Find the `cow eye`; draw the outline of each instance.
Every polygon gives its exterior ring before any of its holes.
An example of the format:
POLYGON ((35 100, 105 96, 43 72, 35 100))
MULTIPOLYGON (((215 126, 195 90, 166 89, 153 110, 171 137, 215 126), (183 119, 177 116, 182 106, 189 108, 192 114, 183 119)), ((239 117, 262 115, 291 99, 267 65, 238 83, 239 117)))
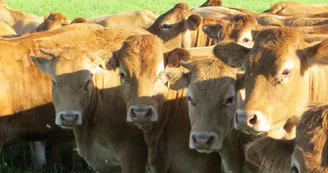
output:
POLYGON ((289 69, 285 69, 282 73, 283 76, 290 76, 291 75, 291 71, 289 69))
POLYGON ((58 87, 58 85, 53 79, 52 81, 52 86, 54 87, 58 87))
POLYGON ((247 38, 244 38, 243 41, 244 42, 248 42, 251 41, 247 38))
POLYGON ((297 167, 295 166, 293 166, 292 169, 292 173, 299 173, 299 171, 297 167))
POLYGON ((226 100, 225 105, 229 106, 230 105, 233 103, 234 99, 234 97, 232 96, 230 97, 226 100))
POLYGON ((189 101, 192 106, 195 106, 196 104, 193 99, 189 96, 187 96, 188 101, 189 101))
POLYGON ((85 82, 83 86, 83 89, 86 90, 87 90, 91 82, 91 80, 89 80, 85 82))
POLYGON ((126 82, 126 77, 124 73, 122 72, 120 72, 119 75, 122 82, 126 82))
POLYGON ((172 25, 164 24, 161 26, 161 29, 168 30, 172 28, 172 25))

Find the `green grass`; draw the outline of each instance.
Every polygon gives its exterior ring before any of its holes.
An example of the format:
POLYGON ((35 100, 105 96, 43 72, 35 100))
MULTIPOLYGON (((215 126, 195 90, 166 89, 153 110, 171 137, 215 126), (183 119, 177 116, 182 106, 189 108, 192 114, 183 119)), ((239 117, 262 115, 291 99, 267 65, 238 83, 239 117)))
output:
MULTIPOLYGON (((52 11, 60 11, 68 17, 70 18, 81 17, 88 17, 97 16, 114 13, 122 11, 142 9, 150 9, 154 11, 158 14, 160 14, 168 10, 178 2, 184 2, 188 3, 190 8, 196 7, 202 4, 205 0, 139 0, 71 0, 6 0, 8 6, 15 9, 42 16, 52 11)), ((235 7, 247 9, 252 11, 259 12, 269 8, 274 4, 281 0, 223 0, 224 5, 230 7, 235 7)), ((318 4, 328 3, 328 0, 296 0, 299 2, 313 4, 317 3, 318 4)))
MULTIPOLYGON (((6 0, 7 5, 11 8, 17 10, 38 15, 43 16, 47 13, 54 11, 59 11, 70 18, 99 16, 129 10, 146 9, 150 9, 154 11, 158 14, 164 13, 178 2, 184 2, 188 3, 190 8, 196 7, 202 4, 206 0, 131 0, 78 0, 6 0)), ((22 152, 21 157, 17 158, 9 157, 5 150, 0 157, 0 173, 40 173, 44 172, 51 173, 80 172, 91 171, 77 171, 52 165, 47 166, 44 170, 40 171, 36 170, 31 166, 29 157, 26 151, 22 152)), ((260 12, 269 8, 280 0, 224 0, 224 5, 230 7, 235 7, 247 9, 256 12, 260 12)), ((298 0, 297 2, 312 4, 328 4, 328 0, 298 0)))

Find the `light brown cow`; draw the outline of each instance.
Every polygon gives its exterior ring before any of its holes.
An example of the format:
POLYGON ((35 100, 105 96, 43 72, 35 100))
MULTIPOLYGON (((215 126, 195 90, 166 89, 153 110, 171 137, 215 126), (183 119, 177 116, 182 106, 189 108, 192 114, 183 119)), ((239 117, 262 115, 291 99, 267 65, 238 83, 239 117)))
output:
POLYGON ((247 153, 248 159, 254 163, 271 169, 274 171, 300 173, 328 173, 327 150, 327 144, 328 140, 327 136, 328 130, 328 108, 327 104, 322 106, 314 106, 303 114, 301 120, 296 129, 296 138, 293 140, 280 140, 269 138, 264 138, 254 142, 247 146, 247 153))
POLYGON ((302 112, 308 108, 306 106, 308 102, 328 102, 328 92, 326 79, 321 76, 326 76, 328 72, 328 68, 326 64, 328 63, 327 53, 328 39, 322 42, 313 46, 309 46, 303 39, 301 33, 294 29, 290 28, 280 28, 278 29, 269 29, 261 31, 256 38, 254 47, 248 51, 248 54, 237 51, 247 49, 236 49, 235 52, 246 59, 244 61, 245 74, 244 78, 246 91, 246 97, 244 109, 237 110, 235 118, 235 127, 254 134, 258 134, 267 132, 267 135, 277 138, 293 138, 294 130, 294 125, 298 120, 302 112))
POLYGON ((58 29, 58 28, 69 24, 69 23, 66 17, 62 13, 58 12, 53 12, 44 16, 44 22, 39 25, 36 29, 35 32, 48 31, 58 29))
POLYGON ((304 4, 296 2, 279 2, 271 7, 271 8, 265 11, 266 12, 274 13, 279 14, 296 14, 307 13, 311 14, 322 13, 328 12, 328 5, 324 4, 304 4))
POLYGON ((178 69, 174 68, 169 68, 162 72, 160 76, 164 83, 168 83, 171 89, 179 89, 188 88, 187 96, 189 103, 189 116, 191 124, 191 130, 189 140, 189 147, 198 151, 207 153, 216 152, 220 153, 225 172, 237 173, 258 172, 257 168, 251 166, 250 164, 245 162, 244 148, 247 143, 252 140, 252 136, 247 135, 240 131, 234 129, 233 124, 233 116, 237 106, 241 105, 241 98, 236 89, 236 76, 237 70, 225 65, 222 61, 215 59, 206 59, 180 64, 189 70, 189 73, 184 73, 178 69))
POLYGON ((128 11, 99 17, 88 18, 85 20, 89 23, 94 23, 99 24, 105 27, 112 27, 116 26, 131 27, 146 28, 153 24, 157 17, 158 17, 153 11, 144 9, 145 10, 128 11))
POLYGON ((294 17, 295 16, 289 17, 287 17, 275 15, 261 15, 256 17, 258 23, 264 26, 280 26, 278 27, 289 26, 293 27, 308 26, 321 25, 328 24, 328 18, 312 18, 305 16, 304 17, 300 16, 294 17))
POLYGON ((201 173, 212 173, 220 171, 220 156, 217 154, 212 154, 204 155, 188 149, 188 145, 190 126, 188 115, 187 104, 185 96, 185 90, 179 91, 170 90, 157 78, 157 74, 164 69, 163 46, 162 42, 157 36, 150 35, 142 35, 132 36, 126 39, 121 49, 115 55, 108 68, 114 68, 119 67, 120 72, 122 96, 128 110, 126 118, 128 122, 132 122, 142 129, 148 148, 148 162, 151 168, 152 172, 165 173, 169 172, 180 173, 198 172, 201 173))
POLYGON ((14 29, 7 23, 3 21, 0 21, 0 34, 1 36, 12 35, 16 35, 16 33, 14 29))
MULTIPOLYGON (((120 48, 122 41, 130 34, 144 33, 146 31, 133 29, 126 30, 120 29, 101 29, 104 27, 93 24, 76 24, 74 25, 68 25, 53 31, 43 32, 36 33, 21 37, 7 40, 8 44, 3 43, 2 49, 6 50, 1 52, 1 56, 8 59, 8 61, 2 61, 10 70, 4 70, 4 74, 12 79, 11 74, 12 69, 25 69, 15 71, 22 73, 18 76, 24 79, 20 80, 15 76, 15 82, 25 82, 19 87, 11 87, 16 84, 5 83, 0 86, 9 91, 4 92, 1 111, 8 115, 12 114, 15 108, 26 110, 26 114, 20 113, 12 117, 22 117, 23 122, 18 118, 4 117, 0 119, 2 129, 0 132, 8 140, 20 139, 21 135, 26 140, 34 140, 47 138, 51 138, 56 135, 61 138, 62 134, 55 133, 51 135, 52 131, 59 132, 55 125, 55 111, 52 106, 51 99, 51 87, 50 76, 41 73, 34 66, 29 56, 31 54, 38 56, 46 56, 39 51, 39 48, 45 48, 52 49, 66 44, 84 47, 91 50, 104 49, 109 52, 120 48), (17 100, 21 97, 27 100, 21 104, 17 100), (19 65, 10 66, 9 60, 19 65), (28 86, 34 88, 27 91, 24 88, 28 86), (32 82, 37 78, 37 82, 27 85, 26 83, 32 82), (38 121, 38 126, 30 126, 38 121), (12 120, 12 124, 7 124, 8 120, 12 120), (40 97, 30 97, 30 95, 37 95, 40 97), (33 113, 34 109, 40 114, 33 113), (16 107, 11 108, 11 104, 16 107)), ((83 118, 83 125, 74 127, 79 154, 84 157, 91 167, 101 172, 107 172, 113 168, 120 169, 120 163, 124 172, 140 172, 144 173, 146 158, 147 155, 142 153, 145 146, 144 142, 137 143, 144 140, 141 132, 138 136, 138 130, 128 126, 123 118, 121 123, 112 115, 106 114, 107 110, 111 113, 118 113, 125 114, 124 103, 120 107, 119 96, 116 100, 115 93, 117 93, 112 82, 102 82, 95 79, 98 88, 105 87, 115 94, 110 97, 99 97, 104 99, 108 98, 110 103, 115 103, 118 105, 104 107, 100 104, 88 104, 88 108, 97 105, 95 114, 81 114, 85 118, 90 118, 90 122, 83 118), (124 136, 128 136, 127 140, 136 140, 133 142, 125 140, 124 136), (97 122, 107 122, 103 126, 97 122), (123 153, 129 149, 133 151, 123 153), (112 122, 115 126, 109 126, 112 122), (122 135, 126 131, 128 135, 122 135), (134 156, 139 156, 135 160, 134 156), (116 155, 116 152, 121 155, 116 155)), ((117 78, 117 73, 106 73, 111 80, 117 78)), ((76 65, 86 62, 76 58, 76 65)), ((59 116, 57 123, 61 122, 61 117, 59 116)), ((86 60, 85 55, 81 55, 82 59, 86 60)), ((96 63, 98 64, 103 60, 99 59, 96 63)), ((77 71, 77 75, 82 74, 77 71)), ((68 79, 78 79, 74 77, 68 79)), ((98 92, 92 92, 97 95, 98 92)))
POLYGON ((42 23, 44 19, 43 17, 35 16, 35 15, 22 12, 13 10, 7 7, 3 0, 3 3, 0 3, 0 20, 2 20, 6 22, 10 25, 15 29, 16 33, 20 35, 32 32, 34 30, 42 23))
POLYGON ((204 33, 203 29, 203 25, 206 23, 215 21, 215 14, 218 14, 220 17, 229 16, 230 19, 230 14, 235 12, 227 8, 213 7, 209 8, 207 7, 195 9, 191 12, 187 4, 183 3, 178 3, 171 9, 167 12, 158 17, 154 24, 148 28, 148 32, 149 31, 159 37, 165 42, 165 46, 170 50, 177 48, 186 48, 195 47, 208 46, 212 45, 216 43, 209 37, 204 33), (209 9, 220 9, 217 11, 212 11, 209 9), (228 14, 222 14, 224 13, 230 13, 228 14), (211 14, 211 18, 207 18, 210 16, 211 14), (203 13, 205 9, 205 13, 203 13))

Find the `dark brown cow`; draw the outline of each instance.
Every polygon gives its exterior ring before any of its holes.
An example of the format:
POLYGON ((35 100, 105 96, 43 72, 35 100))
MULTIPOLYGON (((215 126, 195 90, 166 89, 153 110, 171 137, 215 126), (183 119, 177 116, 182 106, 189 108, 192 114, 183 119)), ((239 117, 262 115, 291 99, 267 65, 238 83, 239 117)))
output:
POLYGON ((127 38, 124 43, 122 48, 117 52, 111 62, 110 68, 115 68, 119 66, 121 82, 122 97, 126 104, 127 110, 127 121, 136 124, 143 132, 148 148, 148 162, 151 168, 152 172, 159 172, 163 173, 170 172, 179 173, 186 172, 212 173, 220 171, 220 156, 217 154, 212 154, 204 155, 188 149, 190 126, 188 116, 187 104, 185 96, 185 90, 181 91, 176 91, 170 90, 157 78, 157 74, 164 69, 163 46, 162 42, 158 37, 151 35, 138 35, 127 38))
POLYGON ((58 29, 58 28, 69 24, 69 22, 67 20, 66 16, 59 12, 52 12, 44 17, 44 22, 39 25, 36 29, 35 31, 38 32, 44 31, 48 31, 56 29, 58 29))
MULTIPOLYGON (((39 56, 46 56, 38 50, 44 48, 52 49, 66 44, 80 46, 90 50, 103 49, 107 50, 96 53, 83 55, 88 51, 85 50, 75 56, 82 59, 76 59, 76 68, 68 68, 72 70, 82 67, 77 65, 88 65, 86 56, 99 58, 92 60, 99 65, 102 61, 102 52, 105 52, 104 56, 114 50, 119 49, 123 40, 131 34, 143 33, 146 31, 131 29, 127 30, 119 29, 102 29, 102 26, 91 24, 76 24, 74 25, 68 25, 56 30, 31 34, 26 36, 7 40, 8 43, 3 43, 1 55, 8 60, 0 62, 5 63, 7 68, 2 74, 8 76, 6 81, 12 78, 12 69, 16 69, 15 72, 20 74, 15 78, 14 82, 2 84, 1 87, 6 91, 6 95, 2 95, 2 110, 4 115, 9 115, 14 113, 15 109, 22 110, 17 115, 10 117, 5 117, 1 118, 1 139, 12 140, 17 139, 34 140, 58 137, 63 136, 54 123, 56 118, 58 124, 64 126, 66 125, 59 123, 68 119, 62 119, 60 114, 57 119, 51 101, 51 85, 50 76, 42 73, 36 69, 29 57, 30 53, 39 56), (15 81, 21 87, 13 87, 15 81), (31 95, 37 95, 40 97, 31 97, 31 95), (12 66, 9 62, 13 62, 12 66), (22 78, 20 81, 18 77, 22 78)), ((126 124, 125 119, 120 120, 115 118, 115 113, 125 115, 124 103, 121 101, 122 106, 120 106, 120 97, 116 98, 115 81, 111 82, 101 82, 97 77, 102 75, 95 75, 94 83, 97 88, 103 87, 103 90, 98 90, 90 85, 92 93, 92 104, 86 104, 85 111, 91 111, 91 113, 82 113, 79 115, 84 115, 82 126, 76 126, 74 129, 79 154, 89 163, 91 167, 101 172, 109 172, 114 169, 119 170, 121 164, 123 172, 137 172, 144 173, 146 158, 146 147, 143 141, 142 133, 138 134, 138 130, 126 124), (102 107, 101 99, 106 99, 106 103, 116 103, 117 105, 102 107), (106 89, 114 94, 98 97, 100 93, 105 92, 106 89), (99 122, 106 122, 103 126, 99 122), (94 99, 99 100, 97 105, 94 99), (130 149, 132 152, 125 152, 130 149)), ((85 69, 85 71, 77 72, 66 76, 74 76, 68 79, 73 82, 77 79, 74 75, 87 74, 91 73, 85 69)), ((108 72, 105 77, 109 77, 110 80, 117 78, 117 73, 108 72)), ((74 109, 67 104, 66 111, 74 109)), ((68 55, 63 56, 63 63, 68 55)), ((46 62, 51 60, 39 58, 46 62)), ((57 83, 53 83, 54 90, 56 87, 57 83)), ((71 103, 84 103, 71 101, 71 103)), ((58 109, 57 105, 55 101, 55 108, 58 109)), ((49 51, 43 51, 46 52, 52 55, 49 51)), ((58 60, 58 58, 53 58, 53 60, 58 60)), ((83 67, 93 67, 91 65, 83 67)), ((83 89, 81 93, 85 93, 83 89)))
POLYGON ((222 0, 207 0, 205 3, 200 6, 200 7, 215 6, 222 6, 223 5, 222 0))
POLYGON ((247 159, 252 161, 255 164, 264 166, 273 170, 274 171, 300 173, 328 173, 327 150, 327 144, 328 140, 327 136, 328 130, 328 108, 327 104, 322 106, 314 106, 303 114, 301 120, 296 129, 296 138, 293 140, 278 140, 270 138, 265 138, 252 143, 247 146, 247 159))
POLYGON ((279 14, 296 14, 307 13, 311 14, 322 13, 328 12, 328 5, 324 4, 304 4, 296 2, 279 2, 271 7, 271 8, 265 11, 266 12, 274 13, 279 14))
POLYGON ((308 108, 306 106, 308 102, 328 102, 328 92, 326 79, 321 77, 327 75, 328 71, 327 63, 328 63, 327 53, 328 39, 322 42, 313 46, 309 46, 303 39, 302 34, 295 29, 289 28, 281 28, 277 29, 269 29, 261 31, 256 38, 254 47, 250 49, 248 55, 244 52, 236 52, 243 49, 237 49, 235 54, 240 53, 241 58, 246 56, 244 63, 245 73, 246 101, 244 109, 237 110, 235 118, 235 127, 255 134, 268 132, 268 135, 277 138, 293 138, 294 131, 293 124, 296 124, 302 112, 308 108))

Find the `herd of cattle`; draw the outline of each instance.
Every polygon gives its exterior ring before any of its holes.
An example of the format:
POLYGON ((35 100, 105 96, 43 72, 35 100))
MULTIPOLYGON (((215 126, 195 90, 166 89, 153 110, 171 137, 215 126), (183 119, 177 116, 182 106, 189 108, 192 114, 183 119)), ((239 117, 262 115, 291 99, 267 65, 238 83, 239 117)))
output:
POLYGON ((4 146, 25 141, 60 140, 75 139, 78 154, 96 171, 103 173, 145 173, 147 163, 153 173, 255 173, 259 172, 328 173, 328 104, 328 71, 328 5, 320 4, 310 5, 293 2, 280 2, 261 13, 223 6, 221 0, 209 0, 199 7, 190 10, 187 4, 179 3, 167 12, 159 16, 149 10, 139 10, 98 17, 69 20, 58 11, 42 17, 13 10, 7 7, 4 1, 0 0, 0 51, 0 90, 0 145, 4 146))

